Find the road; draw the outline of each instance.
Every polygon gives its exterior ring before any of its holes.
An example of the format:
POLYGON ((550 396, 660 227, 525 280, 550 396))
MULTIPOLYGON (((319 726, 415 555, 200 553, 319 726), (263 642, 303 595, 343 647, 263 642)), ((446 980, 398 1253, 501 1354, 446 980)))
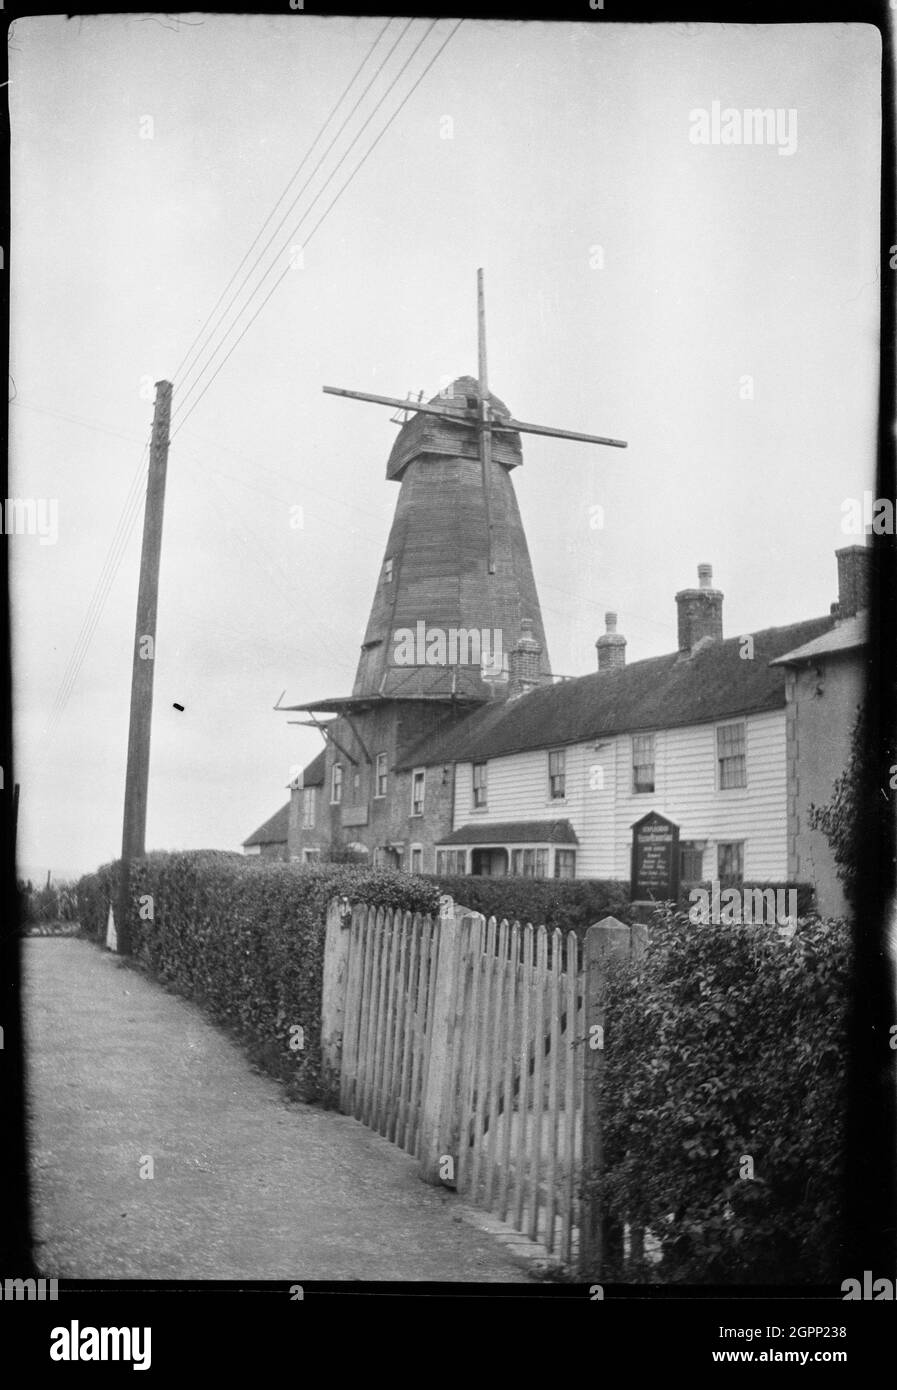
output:
POLYGON ((355 1120, 308 1105, 285 1102, 279 1083, 255 1072, 238 1046, 207 1020, 198 1007, 166 990, 91 943, 74 938, 32 938, 23 942, 34 1233, 37 1263, 48 1278, 361 1280, 530 1282, 530 1273, 501 1240, 477 1227, 457 1195, 421 1183, 414 1160, 355 1120))

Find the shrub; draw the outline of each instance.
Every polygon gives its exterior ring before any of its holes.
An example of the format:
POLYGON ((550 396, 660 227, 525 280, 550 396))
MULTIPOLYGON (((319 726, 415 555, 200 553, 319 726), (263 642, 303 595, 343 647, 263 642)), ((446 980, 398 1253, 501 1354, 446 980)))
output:
MULTIPOLYGON (((789 902, 787 895, 789 891, 795 890, 797 895, 797 915, 800 919, 815 913, 815 889, 813 884, 806 883, 763 881, 752 881, 736 885, 743 894, 755 890, 780 890, 785 892, 785 903, 789 902)), ((712 889, 712 882, 691 883, 681 888, 677 907, 686 913, 696 900, 690 898, 690 892, 694 889, 702 889, 709 895, 712 889)))
POLYGON ((118 863, 106 863, 92 873, 84 875, 76 883, 77 916, 82 934, 93 941, 104 942, 106 937, 109 904, 114 902, 117 891, 118 863))
POLYGON ((808 823, 811 828, 821 831, 828 841, 847 902, 856 908, 860 889, 859 876, 864 847, 874 838, 880 814, 878 798, 879 781, 874 764, 875 750, 866 710, 864 706, 857 715, 852 732, 848 766, 834 782, 830 801, 821 807, 811 802, 808 808, 808 823))
POLYGON ((75 885, 65 882, 54 884, 48 884, 36 890, 31 883, 19 881, 18 886, 21 906, 20 913, 20 921, 26 926, 54 924, 74 921, 77 917, 77 909, 75 885))
MULTIPOLYGON (((152 853, 132 866, 130 886, 131 922, 134 958, 154 976, 201 1004, 215 1021, 227 1025, 248 1048, 254 1060, 289 1083, 291 1095, 307 1100, 321 1098, 321 999, 327 903, 334 897, 425 912, 439 908, 437 887, 406 874, 335 865, 305 867, 224 852, 152 853), (293 1051, 290 1046, 294 1024, 303 1029, 303 1048, 293 1051)), ((79 881, 82 929, 94 940, 104 941, 109 902, 116 900, 118 864, 110 864, 79 881)))
POLYGON ((609 914, 628 922, 630 910, 629 886, 627 881, 579 879, 541 879, 517 877, 455 876, 428 876, 459 904, 490 917, 546 926, 550 929, 575 930, 580 937, 590 925, 609 914))
POLYGON ((846 1090, 846 1024, 850 955, 847 925, 842 922, 802 921, 792 936, 768 926, 696 927, 684 915, 663 909, 653 915, 646 954, 638 964, 612 967, 606 1008, 604 1109, 607 1200, 620 1217, 648 1228, 661 1241, 662 1263, 640 1273, 664 1282, 719 1283, 827 1283, 837 1277, 844 1166, 846 1090))

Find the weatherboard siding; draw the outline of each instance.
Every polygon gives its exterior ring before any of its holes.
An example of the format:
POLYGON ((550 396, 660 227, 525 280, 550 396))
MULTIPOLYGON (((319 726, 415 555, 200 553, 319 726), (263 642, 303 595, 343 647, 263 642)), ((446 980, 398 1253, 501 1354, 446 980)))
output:
MULTIPOLYGON (((556 818, 552 808, 560 803, 550 802, 548 794, 547 753, 538 751, 492 760, 488 762, 487 810, 473 809, 472 763, 457 765, 453 830, 469 823, 489 823, 556 818)), ((558 818, 566 816, 566 811, 559 811, 558 818)))
MULTIPOLYGON (((744 841, 744 878, 785 880, 787 873, 787 826, 785 713, 781 710, 746 717, 747 787, 720 791, 717 787, 716 750, 716 723, 657 732, 655 794, 636 794, 631 791, 631 751, 628 736, 617 740, 618 773, 616 871, 628 877, 632 824, 650 810, 658 811, 679 825, 680 840, 744 841)), ((710 879, 716 875, 716 846, 712 842, 704 852, 704 876, 710 879)))
POLYGON ((704 858, 704 877, 715 877, 718 841, 743 840, 745 878, 785 881, 787 874, 785 712, 781 710, 746 717, 747 788, 719 791, 716 784, 716 723, 656 731, 655 793, 632 793, 631 740, 627 734, 566 747, 566 795, 563 801, 550 799, 548 783, 548 748, 488 760, 488 809, 472 809, 472 763, 457 764, 453 830, 465 825, 568 818, 577 836, 577 877, 629 878, 632 824, 651 810, 667 816, 679 826, 681 840, 708 840, 704 858))

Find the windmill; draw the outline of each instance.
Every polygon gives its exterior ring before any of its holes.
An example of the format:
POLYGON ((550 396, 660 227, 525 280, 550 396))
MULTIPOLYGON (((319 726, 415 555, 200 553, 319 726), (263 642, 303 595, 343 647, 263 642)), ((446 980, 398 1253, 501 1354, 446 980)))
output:
POLYGON ((474 390, 460 399, 451 396, 445 403, 416 401, 330 386, 322 387, 325 393, 396 407, 405 412, 437 416, 476 431, 481 470, 486 530, 487 574, 495 575, 491 503, 492 457, 494 435, 526 433, 554 437, 620 448, 628 447, 625 441, 521 421, 500 410, 489 392, 488 381, 483 269, 477 269, 478 376, 474 390))

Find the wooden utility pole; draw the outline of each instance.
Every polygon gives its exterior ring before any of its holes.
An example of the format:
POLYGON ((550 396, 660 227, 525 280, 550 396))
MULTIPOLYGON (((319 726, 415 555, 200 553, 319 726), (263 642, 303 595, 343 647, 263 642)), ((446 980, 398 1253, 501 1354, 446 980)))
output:
POLYGON ((129 876, 132 862, 145 854, 145 842, 159 572, 171 409, 172 385, 165 380, 157 383, 145 509, 134 645, 120 877, 116 917, 118 951, 122 954, 130 954, 132 946, 129 924, 129 876))

